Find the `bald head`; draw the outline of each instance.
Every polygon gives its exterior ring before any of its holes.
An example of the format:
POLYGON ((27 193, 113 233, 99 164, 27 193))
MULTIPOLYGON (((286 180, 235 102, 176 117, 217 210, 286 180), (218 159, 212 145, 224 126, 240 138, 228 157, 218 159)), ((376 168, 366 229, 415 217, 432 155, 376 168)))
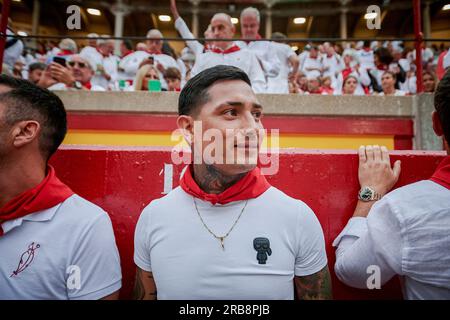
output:
POLYGON ((163 35, 159 30, 155 29, 150 29, 152 30, 148 31, 147 36, 148 40, 146 41, 147 49, 151 52, 159 52, 162 50, 163 42, 161 39, 163 38, 163 35))

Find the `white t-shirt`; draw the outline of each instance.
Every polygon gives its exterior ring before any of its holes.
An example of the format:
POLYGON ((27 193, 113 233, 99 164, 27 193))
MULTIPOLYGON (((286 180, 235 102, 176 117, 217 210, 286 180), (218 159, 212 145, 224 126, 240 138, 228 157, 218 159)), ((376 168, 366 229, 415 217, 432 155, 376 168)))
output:
POLYGON ((273 42, 272 45, 271 55, 276 55, 280 63, 280 69, 278 75, 275 77, 267 77, 267 93, 289 93, 288 77, 291 68, 289 60, 292 56, 296 56, 296 53, 292 50, 290 46, 286 44, 273 42))
POLYGON ((381 286, 395 275, 400 275, 404 299, 450 299, 450 190, 434 182, 425 180, 399 188, 391 192, 374 204, 367 218, 359 217, 352 218, 333 244, 337 247, 336 256, 335 272, 339 279, 348 285, 359 288, 367 288, 367 280, 370 275, 367 271, 368 266, 375 265, 380 267, 381 286))
MULTIPOLYGON (((158 299, 231 299, 294 299, 294 276, 304 276, 313 274, 321 270, 327 265, 324 238, 320 224, 312 210, 302 201, 291 198, 272 186, 257 198, 249 200, 241 217, 225 241, 223 250, 219 241, 208 232, 202 223, 194 206, 194 198, 178 187, 162 198, 151 202, 142 212, 135 231, 135 246, 134 261, 139 268, 153 273, 158 293, 158 299), (255 238, 265 238, 257 241, 270 244, 271 252, 265 251, 258 253, 254 247, 255 238)), ((218 236, 226 234, 242 210, 246 201, 238 201, 223 205, 215 205, 195 198, 198 208, 207 226, 218 236)))
POLYGON ((242 49, 247 49, 253 52, 256 56, 262 67, 264 73, 267 78, 272 77, 276 77, 280 73, 281 65, 286 62, 283 60, 279 60, 277 54, 274 54, 274 50, 277 50, 276 46, 273 42, 267 41, 254 41, 248 42, 240 41, 236 41, 236 44, 242 49))
POLYGON ((80 53, 80 55, 88 61, 94 69, 95 73, 91 80, 92 85, 96 85, 101 87, 107 90, 113 88, 118 77, 118 67, 119 59, 116 55, 111 55, 104 57, 101 53, 96 50, 89 50, 84 52, 84 54, 80 53), (100 74, 98 66, 101 65, 106 73, 110 75, 111 79, 107 80, 104 76, 100 74))
POLYGON ((314 68, 321 69, 323 66, 321 60, 321 59, 318 55, 318 57, 314 59, 312 58, 308 55, 305 59, 303 63, 302 71, 307 77, 312 76, 314 76, 318 71, 320 74, 320 71, 314 70, 306 70, 309 68, 314 68))
POLYGON ((374 59, 374 51, 372 50, 367 50, 361 49, 356 51, 356 56, 358 57, 359 63, 361 68, 367 69, 371 69, 375 68, 374 59))
MULTIPOLYGON (((151 54, 147 52, 143 51, 136 51, 131 54, 127 56, 125 60, 124 60, 119 63, 119 67, 124 71, 126 75, 134 75, 132 79, 134 79, 137 73, 140 63, 145 59, 149 57, 153 57, 155 67, 159 63, 166 69, 172 67, 179 69, 177 62, 171 56, 164 54, 151 54)), ((159 79, 161 83, 161 88, 167 89, 167 84, 162 73, 158 71, 159 75, 159 79)))
MULTIPOLYGON (((73 88, 69 88, 63 83, 56 83, 46 89, 53 91, 59 91, 59 90, 63 91, 67 91, 69 90, 74 91, 78 91, 78 89, 73 88)), ((90 91, 106 91, 103 87, 96 85, 92 84, 90 91)))
POLYGON ((5 233, 0 239, 0 299, 39 300, 99 299, 109 295, 120 289, 121 285, 121 275, 120 260, 115 241, 113 230, 109 216, 100 208, 77 195, 73 195, 61 203, 49 209, 37 212, 17 219, 4 222, 2 226, 5 233))
POLYGON ((239 49, 241 50, 230 53, 224 54, 212 52, 211 51, 205 52, 197 56, 194 66, 191 72, 191 77, 192 77, 204 70, 219 65, 228 65, 237 67, 246 72, 251 81, 252 87, 255 93, 266 93, 266 82, 263 70, 255 54, 251 51, 247 49, 239 49))

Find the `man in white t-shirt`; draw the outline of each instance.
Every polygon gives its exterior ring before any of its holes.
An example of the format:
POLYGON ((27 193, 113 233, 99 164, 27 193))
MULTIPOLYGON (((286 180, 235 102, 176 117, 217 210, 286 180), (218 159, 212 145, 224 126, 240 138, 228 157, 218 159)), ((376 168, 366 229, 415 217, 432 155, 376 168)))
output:
POLYGON ((263 128, 261 118, 263 109, 253 91, 247 74, 236 67, 222 65, 205 70, 189 80, 180 94, 178 126, 191 146, 194 162, 187 167, 178 187, 162 198, 152 201, 143 211, 136 226, 134 260, 137 266, 135 299, 293 299, 295 290, 298 299, 329 299, 332 295, 323 232, 314 212, 303 202, 288 196, 268 183, 256 165, 257 156, 262 138, 261 132, 263 128), (214 134, 216 145, 203 138, 202 132, 214 134), (214 155, 205 151, 212 146, 215 150, 214 155))
POLYGON ((118 64, 120 59, 113 54, 114 50, 114 40, 106 39, 97 39, 97 46, 96 50, 91 50, 84 53, 80 53, 80 56, 87 60, 94 69, 95 73, 91 80, 92 85, 100 86, 106 90, 111 90, 115 87, 115 83, 118 77, 118 64))
MULTIPOLYGON (((247 73, 251 81, 253 90, 257 93, 265 93, 267 88, 265 76, 260 63, 256 55, 250 50, 240 48, 237 44, 232 41, 214 41, 212 49, 197 56, 194 66, 191 72, 192 77, 204 70, 219 65, 228 65, 238 67, 247 73)), ((231 17, 224 13, 217 13, 211 20, 211 28, 214 39, 232 39, 235 32, 235 28, 231 21, 231 17)))
POLYGON ((322 60, 319 54, 318 48, 315 46, 311 46, 311 48, 309 52, 309 54, 305 59, 303 63, 302 70, 305 75, 308 76, 311 74, 316 74, 318 71, 321 75, 323 71, 323 67, 322 60))
POLYGON ((361 187, 356 208, 353 215, 342 232, 332 244, 337 247, 335 269, 337 277, 347 285, 358 288, 368 288, 377 284, 381 286, 396 275, 400 277, 404 299, 439 299, 450 300, 450 150, 449 146, 450 136, 450 72, 447 72, 436 90, 434 103, 435 107, 432 117, 433 127, 436 134, 441 137, 447 154, 430 179, 404 186, 388 193, 397 182, 400 172, 400 162, 396 161, 392 169, 387 148, 375 146, 361 147, 359 151, 359 179, 361 187))
POLYGON ((64 139, 67 128, 66 115, 62 101, 54 94, 27 81, 0 75, 0 260, 0 300, 8 299, 29 300, 106 299, 117 299, 121 283, 121 272, 119 256, 110 219, 102 209, 77 195, 57 178, 54 169, 48 165, 48 160, 64 139))
MULTIPOLYGON (((274 50, 277 50, 277 45, 269 41, 236 41, 236 44, 241 48, 246 48, 254 53, 260 63, 267 81, 271 78, 275 78, 279 75, 281 68, 285 68, 286 59, 280 60, 278 54, 274 54, 274 50)), ((243 39, 262 39, 261 35, 259 34, 260 22, 260 14, 257 8, 252 7, 248 7, 241 11, 240 19, 241 33, 243 39)))
POLYGON ((179 69, 178 65, 175 59, 168 55, 162 52, 163 40, 162 41, 163 35, 159 30, 155 29, 150 29, 147 34, 147 39, 146 43, 147 47, 147 51, 142 51, 138 50, 131 54, 126 57, 126 61, 122 61, 120 64, 120 68, 124 71, 126 75, 132 76, 133 75, 135 76, 142 62, 146 59, 151 58, 153 59, 153 63, 158 70, 160 76, 161 86, 162 89, 167 89, 167 84, 164 78, 164 71, 169 68, 173 67, 179 69))
POLYGON ((295 82, 298 69, 299 65, 299 60, 296 54, 288 44, 281 42, 287 37, 281 33, 274 33, 271 38, 280 42, 272 42, 272 50, 271 54, 275 54, 280 62, 280 71, 276 77, 267 77, 267 93, 275 93, 273 94, 282 93, 289 93, 289 79, 295 82))

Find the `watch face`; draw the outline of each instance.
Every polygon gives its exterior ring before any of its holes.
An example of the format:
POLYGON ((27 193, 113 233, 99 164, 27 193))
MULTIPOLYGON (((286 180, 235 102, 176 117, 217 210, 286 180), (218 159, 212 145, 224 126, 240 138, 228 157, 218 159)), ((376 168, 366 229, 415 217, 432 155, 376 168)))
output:
POLYGON ((359 194, 360 199, 364 201, 370 201, 372 198, 373 192, 370 188, 366 187, 362 189, 359 194))

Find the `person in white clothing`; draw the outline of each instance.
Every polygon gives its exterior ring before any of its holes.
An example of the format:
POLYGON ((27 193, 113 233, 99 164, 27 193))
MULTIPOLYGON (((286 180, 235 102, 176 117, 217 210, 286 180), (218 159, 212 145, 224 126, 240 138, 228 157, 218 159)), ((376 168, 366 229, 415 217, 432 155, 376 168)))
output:
MULTIPOLYGON (((276 78, 279 74, 281 69, 286 63, 286 59, 280 60, 278 54, 274 54, 274 49, 276 52, 278 46, 269 41, 236 41, 236 44, 241 48, 245 48, 253 52, 256 56, 262 67, 267 81, 271 78, 276 78)), ((251 40, 252 39, 262 39, 261 35, 259 34, 260 24, 260 14, 257 8, 252 7, 248 7, 241 11, 240 20, 241 32, 242 38, 251 40)))
POLYGON ((179 68, 177 63, 175 59, 168 55, 162 53, 163 40, 162 42, 163 34, 159 30, 155 29, 151 29, 147 34, 147 39, 146 43, 147 47, 147 51, 137 51, 127 56, 127 61, 121 64, 121 67, 128 76, 135 75, 142 64, 148 63, 144 61, 150 58, 159 71, 159 77, 161 81, 161 88, 167 91, 167 84, 164 79, 163 74, 165 70, 170 67, 179 68))
POLYGON ((252 89, 250 80, 246 73, 234 66, 217 66, 205 70, 189 80, 181 92, 179 99, 177 124, 189 143, 196 160, 186 168, 178 187, 162 198, 153 201, 143 210, 135 230, 134 260, 137 267, 134 295, 136 299, 223 299, 227 300, 244 299, 293 299, 295 290, 298 299, 331 299, 330 279, 322 229, 313 211, 303 202, 288 196, 268 183, 257 166, 257 153, 261 145, 262 107, 252 89), (216 154, 213 159, 204 152, 196 153, 195 149, 211 147, 210 141, 203 139, 203 133, 215 132, 216 154))
POLYGON ((71 189, 57 178, 54 168, 48 165, 49 158, 55 153, 65 136, 67 129, 66 113, 62 101, 54 94, 27 81, 0 75, 0 253, 0 300, 72 300, 117 299, 121 285, 121 273, 120 260, 110 218, 101 208, 75 194, 71 189))
POLYGON ((308 77, 312 74, 314 75, 318 72, 322 74, 323 70, 323 66, 321 58, 319 55, 318 47, 316 46, 311 46, 309 53, 304 60, 302 68, 302 72, 308 77))
MULTIPOLYGON (((217 65, 231 65, 239 68, 246 72, 250 79, 252 84, 252 87, 256 93, 265 93, 267 88, 264 73, 256 56, 253 52, 247 49, 243 49, 238 46, 232 41, 214 41, 213 46, 214 46, 213 50, 203 53, 197 56, 194 66, 191 72, 192 77, 204 70, 217 65)), ((219 39, 232 39, 236 31, 229 15, 222 13, 217 13, 211 20, 211 26, 214 38, 219 39)))
POLYGON ((88 45, 86 46, 81 50, 79 54, 82 56, 87 56, 92 55, 96 52, 97 52, 98 39, 100 36, 96 33, 90 33, 87 35, 88 39, 88 45))
POLYGON ((104 88, 91 83, 91 80, 94 74, 94 70, 90 63, 79 55, 72 55, 67 63, 66 67, 56 63, 51 63, 43 73, 40 78, 37 84, 38 86, 52 90, 78 90, 101 91, 105 91, 104 88))
POLYGON ((448 71, 437 88, 434 101, 435 109, 432 115, 433 128, 436 134, 441 137, 447 154, 430 179, 417 182, 389 192, 396 183, 400 174, 400 162, 396 161, 392 169, 387 148, 375 146, 361 147, 359 151, 359 179, 361 187, 358 197, 358 203, 352 217, 332 245, 337 246, 335 270, 337 277, 346 284, 358 288, 367 288, 369 283, 373 289, 374 281, 367 281, 376 269, 379 276, 375 282, 381 286, 397 274, 400 278, 404 299, 450 299, 450 150, 449 146, 450 136, 450 74, 448 71))
MULTIPOLYGON (((175 22, 174 24, 176 29, 179 33, 184 39, 193 39, 196 37, 192 33, 187 25, 184 21, 179 14, 176 3, 176 0, 171 0, 170 3, 171 11, 175 22)), ((202 53, 209 50, 211 43, 209 42, 205 42, 205 45, 196 40, 192 40, 190 41, 186 41, 186 45, 190 48, 196 57, 202 53)), ((207 29, 204 33, 204 36, 206 39, 214 37, 212 36, 210 24, 207 29)))
POLYGON ((395 88, 396 79, 396 75, 394 72, 390 71, 385 71, 382 76, 381 78, 383 91, 378 94, 381 95, 386 95, 403 96, 407 93, 403 91, 395 88))
POLYGON ((96 50, 85 51, 83 56, 80 52, 80 56, 87 60, 93 66, 95 66, 95 73, 91 80, 92 84, 103 88, 106 90, 112 90, 115 86, 116 81, 118 77, 118 68, 119 58, 113 54, 115 40, 103 39, 102 38, 97 40, 97 46, 96 50))
POLYGON ((272 49, 276 50, 270 54, 276 54, 279 61, 281 62, 280 67, 280 71, 276 77, 267 77, 267 93, 289 93, 289 81, 296 83, 296 77, 299 65, 299 60, 295 52, 291 48, 290 46, 281 42, 287 37, 281 33, 275 33, 272 35, 272 39, 275 40, 272 44, 272 49))

